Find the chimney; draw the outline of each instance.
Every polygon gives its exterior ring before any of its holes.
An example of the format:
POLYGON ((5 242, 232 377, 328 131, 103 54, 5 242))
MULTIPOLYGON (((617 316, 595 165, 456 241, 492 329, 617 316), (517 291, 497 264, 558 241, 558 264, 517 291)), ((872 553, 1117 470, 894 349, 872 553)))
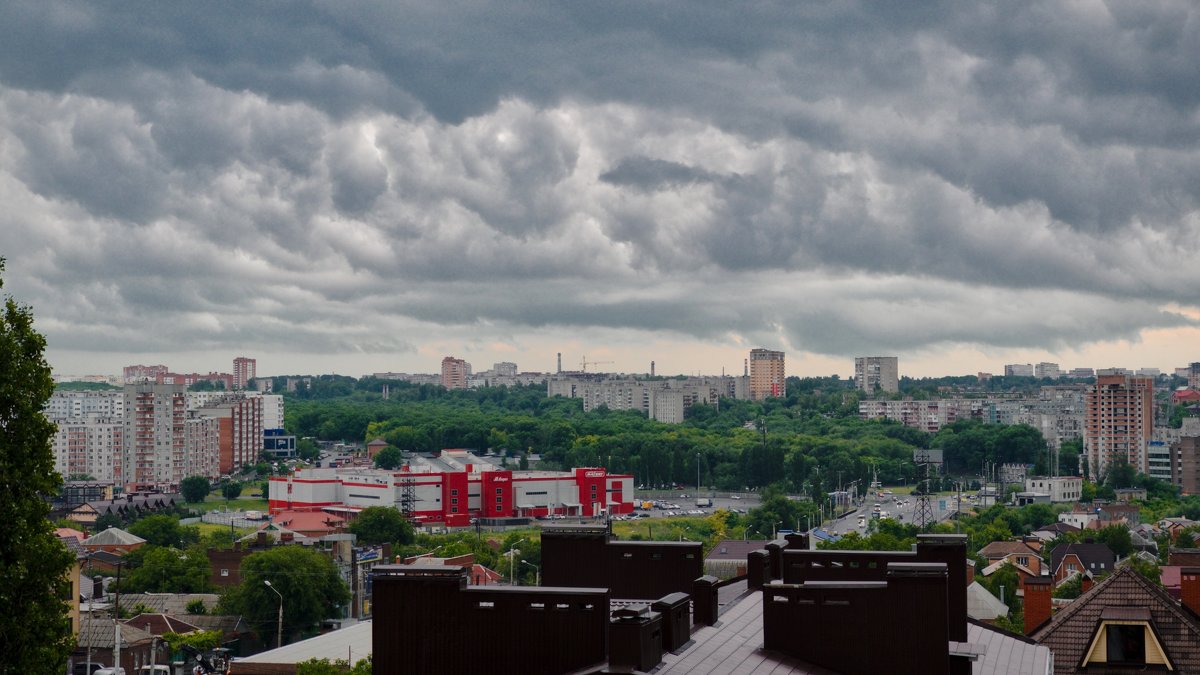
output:
POLYGON ((1081 581, 1081 594, 1087 592, 1093 587, 1094 583, 1093 578, 1087 574, 1083 574, 1081 581))
POLYGON ((1193 614, 1200 615, 1200 567, 1185 567, 1180 569, 1181 577, 1181 601, 1183 606, 1190 610, 1193 614))
POLYGON ((1052 578, 1048 576, 1026 578, 1024 585, 1024 631, 1027 636, 1051 618, 1051 606, 1052 578))
POLYGON ((561 352, 557 353, 557 373, 561 375, 562 369, 561 352))
POLYGON ((975 563, 968 558, 965 564, 966 568, 966 585, 969 586, 974 582, 975 576, 975 563))
POLYGON ((655 376, 655 362, 651 361, 650 375, 653 377, 655 376))

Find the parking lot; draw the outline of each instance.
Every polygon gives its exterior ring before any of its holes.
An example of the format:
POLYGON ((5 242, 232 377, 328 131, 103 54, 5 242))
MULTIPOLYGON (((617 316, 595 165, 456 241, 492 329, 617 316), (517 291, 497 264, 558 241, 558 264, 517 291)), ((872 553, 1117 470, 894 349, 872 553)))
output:
POLYGON ((649 509, 637 509, 632 515, 614 516, 613 520, 625 520, 645 518, 666 518, 680 516, 702 516, 710 514, 714 511, 723 508, 735 513, 744 513, 759 504, 760 500, 756 493, 721 493, 712 497, 710 493, 702 493, 698 496, 689 491, 662 491, 653 493, 638 494, 639 503, 650 502, 653 506, 649 509), (708 500, 709 505, 705 506, 698 505, 698 501, 708 500))

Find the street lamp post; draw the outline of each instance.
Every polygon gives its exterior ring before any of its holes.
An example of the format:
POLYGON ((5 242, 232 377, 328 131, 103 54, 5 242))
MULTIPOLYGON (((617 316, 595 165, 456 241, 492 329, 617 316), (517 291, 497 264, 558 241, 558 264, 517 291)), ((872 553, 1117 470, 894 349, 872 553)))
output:
POLYGON ((522 537, 512 543, 508 552, 508 556, 510 561, 510 585, 518 585, 515 583, 514 568, 515 563, 514 554, 514 550, 516 550, 516 545, 525 539, 522 537))
POLYGON ((535 570, 535 586, 540 586, 540 566, 531 563, 523 559, 520 561, 524 564, 534 568, 535 570))
POLYGON ((782 520, 773 523, 772 528, 772 540, 776 539, 777 535, 777 526, 783 522, 782 520))
POLYGON ((277 625, 277 649, 282 646, 283 605, 283 596, 272 584, 269 580, 264 580, 264 584, 274 592, 279 598, 279 603, 277 625))

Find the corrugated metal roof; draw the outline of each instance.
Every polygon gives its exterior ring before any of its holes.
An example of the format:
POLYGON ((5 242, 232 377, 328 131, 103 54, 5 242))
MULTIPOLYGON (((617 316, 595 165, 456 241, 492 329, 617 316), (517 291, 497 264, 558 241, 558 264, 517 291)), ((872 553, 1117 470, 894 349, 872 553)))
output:
POLYGON ((353 663, 372 654, 372 620, 365 620, 351 626, 295 643, 240 659, 241 663, 284 664, 295 664, 311 659, 327 658, 332 661, 336 659, 348 659, 353 663))

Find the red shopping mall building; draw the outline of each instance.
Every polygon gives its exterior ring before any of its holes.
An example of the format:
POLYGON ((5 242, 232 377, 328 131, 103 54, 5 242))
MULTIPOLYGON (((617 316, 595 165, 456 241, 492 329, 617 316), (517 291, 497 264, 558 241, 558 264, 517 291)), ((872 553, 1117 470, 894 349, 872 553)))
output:
POLYGON ((270 478, 269 507, 272 513, 284 510, 358 510, 371 506, 401 506, 411 499, 413 517, 419 524, 467 527, 474 518, 521 518, 557 515, 591 517, 632 513, 634 506, 632 475, 610 474, 603 468, 578 468, 566 472, 506 470, 463 450, 444 451, 437 457, 418 457, 398 471, 357 468, 302 469, 289 476, 270 478))

